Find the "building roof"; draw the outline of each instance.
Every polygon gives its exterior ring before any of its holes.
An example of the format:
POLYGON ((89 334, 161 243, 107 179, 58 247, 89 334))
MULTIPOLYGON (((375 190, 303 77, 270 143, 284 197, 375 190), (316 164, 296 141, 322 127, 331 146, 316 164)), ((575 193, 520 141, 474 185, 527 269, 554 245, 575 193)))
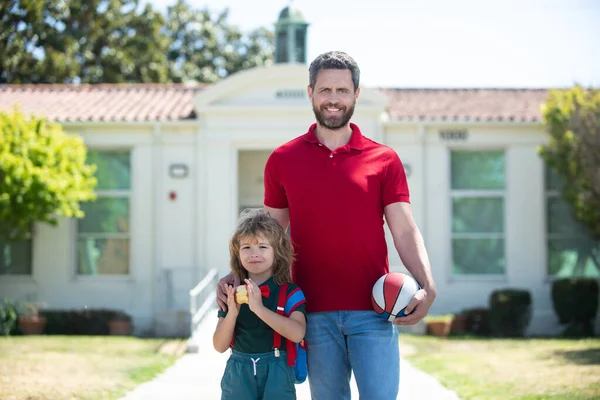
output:
POLYGON ((0 86, 0 110, 10 110, 16 102, 23 112, 47 116, 50 120, 63 122, 86 121, 118 121, 122 122, 172 120, 183 120, 195 118, 193 103, 193 96, 207 86, 201 85, 192 87, 181 84, 99 84, 95 85, 27 84, 0 86))
MULTIPOLYGON (((194 119, 193 97, 208 85, 189 86, 181 84, 120 84, 72 85, 0 85, 0 110, 10 110, 16 102, 24 112, 47 116, 50 120, 64 122, 87 121, 105 121, 124 122, 147 121, 173 121, 194 119)), ((546 89, 376 89, 388 97, 389 101, 386 108, 391 120, 410 121, 472 121, 537 122, 541 120, 540 106, 548 94, 546 89)))
POLYGON ((541 121, 541 112, 540 107, 548 95, 548 89, 483 89, 380 89, 389 99, 387 110, 392 120, 398 120, 473 121, 536 122, 541 121))

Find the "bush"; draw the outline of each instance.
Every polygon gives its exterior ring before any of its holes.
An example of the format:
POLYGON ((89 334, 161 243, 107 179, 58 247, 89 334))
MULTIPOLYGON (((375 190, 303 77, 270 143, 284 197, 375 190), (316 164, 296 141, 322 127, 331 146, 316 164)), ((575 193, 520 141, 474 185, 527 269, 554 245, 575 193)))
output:
POLYGON ((18 316, 18 311, 17 313, 18 305, 14 302, 5 298, 0 304, 0 335, 6 336, 14 332, 17 324, 18 316))
POLYGON ((531 319, 532 313, 532 303, 530 291, 518 289, 502 289, 492 292, 490 299, 490 308, 489 313, 490 331, 493 336, 508 337, 523 337, 531 319))
POLYGON ((116 316, 123 313, 115 310, 103 309, 84 309, 82 310, 46 310, 40 311, 40 315, 46 317, 47 321, 45 332, 46 334, 63 335, 109 335, 108 322, 116 316))
POLYGON ((552 303, 560 324, 569 324, 566 328, 563 334, 570 337, 587 336, 594 336, 593 321, 596 316, 598 309, 599 286, 597 280, 592 278, 565 278, 556 280, 552 284, 552 303))
POLYGON ((110 319, 112 321, 121 321, 130 322, 132 321, 132 317, 128 314, 123 311, 119 311, 121 310, 114 312, 110 319))
POLYGON ((126 320, 131 321, 131 316, 121 310, 105 309, 56 310, 46 309, 39 309, 35 303, 4 300, 0 302, 0 335, 10 335, 21 334, 18 324, 18 319, 20 315, 27 316, 38 315, 47 319, 44 334, 57 335, 109 335, 108 322, 112 320, 126 320))
POLYGON ((489 321, 489 310, 486 308, 480 307, 482 308, 477 308, 467 309, 462 312, 467 316, 467 331, 476 335, 482 336, 486 336, 490 334, 489 321))

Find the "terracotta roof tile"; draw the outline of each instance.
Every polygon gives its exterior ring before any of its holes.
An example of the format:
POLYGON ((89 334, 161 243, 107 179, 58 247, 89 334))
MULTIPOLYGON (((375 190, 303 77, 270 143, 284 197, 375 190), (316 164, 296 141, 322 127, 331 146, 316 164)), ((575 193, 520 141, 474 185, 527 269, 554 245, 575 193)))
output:
POLYGON ((387 109, 391 120, 399 120, 484 121, 531 122, 541 121, 540 107, 548 93, 548 89, 488 89, 377 89, 389 98, 387 109))
POLYGON ((0 109, 7 110, 12 108, 15 103, 19 104, 23 112, 46 116, 51 120, 64 122, 77 121, 139 121, 182 120, 195 118, 192 100, 195 94, 202 90, 207 85, 200 85, 192 87, 180 84, 110 84, 88 85, 6 85, 0 87, 0 109))
MULTIPOLYGON (((77 121, 149 121, 194 119, 193 97, 208 85, 200 85, 192 87, 180 84, 101 84, 97 85, 10 85, 0 86, 0 109, 5 110, 11 109, 15 103, 19 103, 24 112, 45 115, 52 120, 64 122, 77 121)), ((540 106, 547 95, 547 89, 376 89, 387 96, 389 100, 387 110, 392 120, 481 121, 536 122, 541 120, 540 106)))

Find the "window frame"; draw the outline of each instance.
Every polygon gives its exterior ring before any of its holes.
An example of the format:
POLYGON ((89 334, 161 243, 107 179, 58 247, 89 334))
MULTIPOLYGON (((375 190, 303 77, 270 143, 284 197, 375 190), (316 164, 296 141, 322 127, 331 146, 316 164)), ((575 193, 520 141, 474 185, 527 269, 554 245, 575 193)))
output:
POLYGON ((454 146, 448 148, 448 189, 449 194, 448 199, 449 214, 448 235, 448 246, 450 258, 448 263, 449 269, 449 278, 453 281, 480 281, 501 282, 506 281, 508 277, 507 254, 507 244, 506 235, 508 222, 506 209, 507 203, 508 185, 507 166, 508 158, 507 149, 503 147, 486 146, 478 147, 470 147, 454 146), (502 152, 504 159, 504 189, 452 189, 452 152, 502 152), (504 267, 502 273, 496 274, 456 274, 453 267, 454 263, 453 239, 503 239, 503 245, 504 267), (503 201, 503 213, 502 218, 504 226, 502 232, 476 233, 453 232, 453 223, 454 213, 453 200, 456 198, 501 198, 503 201))
MULTIPOLYGON (((34 235, 35 229, 34 229, 30 238, 25 240, 23 240, 29 242, 29 257, 30 263, 29 267, 30 271, 28 274, 4 274, 0 273, 0 277, 32 277, 34 273, 34 235)), ((2 248, 0 248, 0 251, 2 251, 2 248)))
POLYGON ((100 281, 115 282, 131 281, 133 277, 132 252, 132 232, 133 228, 132 221, 132 201, 134 197, 134 152, 132 148, 126 148, 88 147, 88 151, 101 152, 107 153, 114 152, 125 152, 129 153, 130 169, 130 187, 127 189, 95 189, 97 200, 101 198, 127 198, 129 202, 129 211, 128 220, 129 232, 99 233, 80 233, 78 227, 78 219, 73 219, 72 228, 73 235, 72 246, 72 274, 73 280, 82 281, 92 281, 96 282, 100 281), (128 273, 124 274, 105 274, 91 275, 79 273, 78 240, 83 237, 129 239, 128 273))

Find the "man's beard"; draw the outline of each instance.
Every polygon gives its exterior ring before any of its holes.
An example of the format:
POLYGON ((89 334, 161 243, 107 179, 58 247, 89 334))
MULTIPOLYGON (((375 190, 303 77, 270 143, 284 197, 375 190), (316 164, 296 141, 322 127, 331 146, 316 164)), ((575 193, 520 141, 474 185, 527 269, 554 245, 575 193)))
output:
POLYGON ((342 107, 338 105, 329 104, 322 106, 325 108, 332 105, 338 109, 342 110, 342 115, 339 117, 332 116, 328 117, 325 117, 323 112, 313 103, 313 111, 315 115, 317 122, 322 126, 328 129, 333 130, 337 130, 347 125, 350 120, 354 112, 355 102, 344 113, 342 107))

